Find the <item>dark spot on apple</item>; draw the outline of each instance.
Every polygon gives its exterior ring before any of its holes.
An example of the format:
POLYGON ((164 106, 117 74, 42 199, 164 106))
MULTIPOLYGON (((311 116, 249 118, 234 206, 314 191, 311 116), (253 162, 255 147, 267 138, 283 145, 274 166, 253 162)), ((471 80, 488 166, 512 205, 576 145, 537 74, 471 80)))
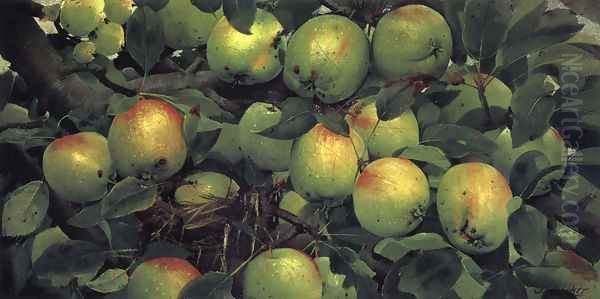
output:
POLYGON ((299 74, 300 70, 300 69, 299 65, 295 65, 293 68, 293 72, 296 74, 299 74))
POLYGON ((99 169, 97 172, 98 178, 102 178, 103 174, 103 170, 99 169))

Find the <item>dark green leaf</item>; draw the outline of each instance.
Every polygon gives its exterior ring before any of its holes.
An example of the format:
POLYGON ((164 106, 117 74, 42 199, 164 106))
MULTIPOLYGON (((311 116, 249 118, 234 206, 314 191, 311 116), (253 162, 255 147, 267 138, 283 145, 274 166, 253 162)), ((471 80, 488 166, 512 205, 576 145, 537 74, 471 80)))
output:
POLYGON ((513 193, 527 199, 533 194, 527 192, 529 187, 533 185, 534 189, 539 182, 538 176, 542 171, 551 166, 550 162, 546 155, 539 151, 530 151, 519 156, 513 165, 509 176, 511 189, 513 193))
POLYGON ((444 16, 446 20, 450 26, 452 34, 453 41, 453 45, 452 62, 459 64, 465 64, 467 57, 467 53, 464 44, 463 45, 462 33, 464 26, 464 9, 466 0, 456 0, 452 1, 442 1, 444 16))
POLYGON ((509 23, 509 27, 506 40, 503 46, 504 48, 512 47, 532 37, 537 27, 540 23, 543 15, 547 8, 547 0, 518 0, 513 1, 514 13, 509 23))
POLYGON ((439 122, 440 115, 442 110, 436 105, 432 103, 425 103, 418 109, 417 114, 417 118, 420 128, 425 128, 430 125, 432 125, 439 122))
POLYGON ((195 165, 199 164, 209 157, 209 152, 217 142, 222 129, 215 130, 197 133, 196 134, 189 147, 189 153, 195 165))
POLYGON ((144 70, 147 74, 158 61, 165 47, 165 38, 164 40, 162 25, 157 13, 148 7, 143 6, 138 8, 128 20, 127 25, 126 42, 127 50, 132 57, 144 70))
POLYGON ((127 177, 116 184, 101 202, 101 212, 104 219, 116 218, 128 215, 135 212, 144 210, 152 206, 158 198, 157 186, 145 186, 142 181, 133 177, 127 177))
MULTIPOLYGON (((157 11, 161 9, 165 6, 166 6, 169 1, 170 0, 134 0, 138 7, 140 7, 146 5, 150 7, 155 11, 157 11)), ((176 0, 172 0, 174 1, 176 0)))
POLYGON ((209 13, 213 13, 220 9, 222 5, 222 0, 191 0, 191 3, 198 8, 203 11, 209 13))
POLYGON ((138 218, 133 215, 128 216, 115 219, 108 220, 109 225, 112 232, 112 242, 113 250, 134 249, 138 248, 142 237, 138 232, 142 229, 142 225, 138 218))
POLYGON ((377 285, 373 279, 376 274, 369 267, 360 257, 358 253, 347 247, 338 247, 331 253, 333 253, 330 257, 331 267, 332 273, 341 274, 346 276, 346 281, 343 286, 345 287, 355 286, 359 298, 371 298, 375 299, 379 297, 377 290, 377 285))
POLYGON ((164 241, 156 241, 147 245, 143 255, 143 259, 146 260, 163 257, 176 257, 185 259, 192 255, 189 251, 182 247, 176 245, 172 243, 164 241))
POLYGON ((256 14, 256 0, 223 0, 223 10, 224 14, 231 25, 237 30, 242 33, 251 34, 250 29, 254 22, 256 14))
POLYGON ((112 231, 110 227, 108 222, 105 220, 98 222, 98 227, 101 229, 105 236, 108 242, 109 248, 113 249, 112 242, 112 231))
POLYGON ((384 87, 385 83, 383 79, 372 73, 369 73, 363 84, 356 93, 354 97, 358 99, 362 99, 377 95, 381 90, 384 87))
POLYGON ((577 154, 577 156, 581 158, 577 163, 580 165, 591 165, 600 166, 600 147, 594 147, 592 148, 587 148, 580 150, 577 154))
POLYGON ((493 67, 494 58, 501 44, 505 40, 509 22, 512 16, 511 0, 467 0, 465 4, 464 21, 465 22, 462 34, 462 38, 465 46, 469 54, 477 58, 483 62, 487 61, 491 61, 492 65, 487 65, 484 70, 489 72, 493 67))
POLYGON ((52 141, 52 133, 49 129, 42 128, 24 129, 16 128, 11 128, 0 132, 0 144, 5 143, 25 146, 27 148, 40 146, 44 146, 48 144, 52 141), (46 137, 44 138, 38 138, 40 137, 46 137))
POLYGON ((225 273, 215 272, 209 272, 194 280, 188 283, 182 291, 179 297, 181 299, 235 299, 231 294, 231 290, 233 282, 233 278, 229 275, 225 273))
POLYGON ((273 13, 286 30, 291 31, 297 28, 312 17, 313 12, 319 8, 321 4, 319 0, 277 0, 273 13))
POLYGON ((108 100, 107 115, 114 116, 126 111, 130 109, 138 101, 138 97, 128 97, 118 93, 114 93, 108 100))
POLYGON ((402 292, 413 294, 418 298, 428 299, 439 298, 448 292, 455 284, 463 270, 459 259, 454 249, 439 249, 425 252, 410 260, 408 264, 400 269, 400 280, 398 284, 398 290, 402 292))
POLYGON ((536 209, 528 205, 524 205, 510 216, 508 224, 510 236, 510 241, 513 242, 516 249, 520 254, 524 258, 530 263, 534 265, 539 265, 543 260, 547 250, 547 236, 548 232, 547 227, 547 220, 545 216, 536 209))
POLYGON ((2 236, 22 236, 27 235, 35 231, 42 224, 47 212, 49 205, 49 191, 47 185, 40 181, 33 181, 20 187, 10 194, 7 201, 5 201, 2 213, 2 236))
POLYGON ((485 299, 505 299, 527 298, 527 293, 525 288, 521 282, 517 279, 510 273, 505 273, 495 279, 490 286, 486 291, 483 297, 485 299))
POLYGON ((95 226, 99 223, 104 219, 102 215, 102 206, 101 202, 97 202, 87 206, 83 208, 76 214, 67 220, 67 223, 73 226, 81 228, 89 228, 95 226))
POLYGON ((489 153, 495 151, 497 146, 492 140, 486 137, 480 132, 474 129, 467 127, 450 124, 439 124, 428 127, 424 132, 423 137, 423 143, 429 143, 443 150, 449 158, 461 158, 472 153, 489 153))
POLYGON ((201 91, 194 89, 183 89, 172 94, 172 98, 176 104, 186 105, 188 107, 198 107, 199 112, 212 120, 223 123, 237 123, 237 120, 233 114, 224 110, 211 99, 203 94, 201 91))
POLYGON ((60 228, 61 227, 56 226, 42 231, 40 233, 36 234, 33 240, 31 252, 31 260, 33 264, 43 253, 47 248, 54 244, 63 242, 69 240, 69 239, 60 228))
POLYGON ((12 94, 15 82, 16 82, 16 74, 10 70, 0 70, 0 111, 2 111, 12 94))
POLYGON ((552 91, 553 86, 548 82, 545 74, 536 74, 529 77, 529 79, 520 87, 514 92, 511 102, 511 107, 513 114, 513 123, 511 133, 513 143, 513 147, 517 147, 530 140, 533 140, 543 135, 549 129, 550 125, 549 121, 554 111, 556 104, 556 98, 549 95, 552 91))
POLYGON ((0 256, 3 259, 0 264, 1 268, 0 269, 10 276, 9 277, 8 281, 10 281, 13 292, 17 294, 21 292, 26 287, 27 283, 31 276, 32 263, 31 262, 29 252, 31 252, 32 244, 31 239, 29 239, 22 243, 16 243, 7 248, 3 248, 3 252, 0 250, 0 256), (6 262, 6 268, 4 267, 6 262))
POLYGON ((313 114, 317 121, 333 132, 345 136, 349 136, 349 128, 348 124, 344 118, 343 115, 334 110, 331 110, 324 113, 326 114, 318 113, 313 113, 313 114))
POLYGON ((446 157, 445 153, 440 149, 436 147, 432 146, 418 145, 413 145, 401 150, 400 156, 411 160, 415 160, 425 162, 436 166, 443 169, 448 169, 451 165, 450 161, 446 157))
POLYGON ((439 235, 434 233, 419 233, 412 236, 401 238, 387 238, 378 242, 374 248, 374 252, 394 262, 398 261, 411 251, 416 250, 426 250, 424 251, 446 248, 451 246, 439 235))
POLYGON ((281 118, 278 124, 274 126, 257 133, 264 136, 276 139, 294 139, 299 137, 310 130, 316 123, 315 117, 312 113, 312 100, 303 98, 291 97, 280 104, 281 114, 281 118))
POLYGON ((570 44, 558 44, 532 54, 529 63, 529 69, 532 71, 545 67, 551 66, 559 73, 559 77, 562 78, 561 83, 567 87, 563 89, 563 96, 576 96, 575 92, 579 93, 580 89, 574 90, 570 88, 574 83, 580 86, 577 81, 584 82, 583 78, 594 75, 600 75, 600 61, 593 54, 578 46, 570 44), (573 75, 574 70, 577 74, 573 75))
POLYGON ((93 243, 77 240, 69 240, 61 243, 51 245, 33 265, 33 270, 39 279, 55 287, 66 286, 74 279, 89 276, 94 276, 103 265, 106 257, 106 253, 93 243))
POLYGON ((579 14, 587 18, 596 23, 600 23, 600 6, 598 6, 598 2, 594 0, 561 0, 561 2, 574 11, 579 14))
POLYGON ((376 105, 378 118, 381 120, 386 121, 393 119, 397 117, 410 108, 415 101, 415 93, 414 86, 408 81, 401 81, 393 84, 390 84, 381 89, 376 96, 376 105))
POLYGON ((104 271, 100 276, 91 281, 85 284, 86 286, 95 291, 106 294, 107 293, 111 293, 119 291, 123 289, 128 285, 129 277, 126 271, 122 269, 109 269, 104 271))

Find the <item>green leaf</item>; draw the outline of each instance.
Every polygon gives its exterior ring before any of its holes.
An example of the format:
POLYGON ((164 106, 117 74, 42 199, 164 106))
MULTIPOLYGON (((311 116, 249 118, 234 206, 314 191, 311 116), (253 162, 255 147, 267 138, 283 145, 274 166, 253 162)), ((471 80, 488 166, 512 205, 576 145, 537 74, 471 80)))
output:
POLYGON ((111 228, 109 224, 106 220, 103 220, 98 223, 98 227, 101 229, 107 239, 109 247, 110 248, 112 249, 113 248, 112 241, 112 232, 111 228))
POLYGON ((455 158, 463 158, 469 154, 482 153, 490 153, 496 150, 497 146, 492 140, 486 137, 480 132, 472 128, 450 124, 438 124, 426 128, 423 134, 422 143, 429 143, 439 148, 445 152, 448 157, 455 158))
POLYGON ((129 278, 127 271, 120 269, 108 269, 102 273, 99 277, 87 283, 86 282, 86 286, 93 290, 104 294, 116 292, 121 290, 125 288, 128 284, 129 278))
POLYGON ((561 189, 561 198, 566 199, 572 202, 576 203, 580 203, 584 200, 591 198, 600 198, 600 189, 597 187, 585 177, 579 173, 569 176, 567 180, 564 184, 561 189))
POLYGON ((453 45, 452 62, 459 64, 465 64, 467 57, 467 53, 463 41, 462 37, 462 33, 464 26, 464 9, 466 0, 455 0, 451 1, 442 1, 443 9, 443 13, 446 20, 450 26, 452 34, 453 41, 453 45))
POLYGON ((536 139, 544 134, 549 129, 550 125, 549 121, 554 111, 556 104, 556 97, 549 96, 548 82, 545 74, 536 74, 529 77, 525 83, 514 92, 511 102, 511 109, 513 113, 513 123, 511 131, 511 135, 513 143, 513 147, 517 147, 530 140, 536 139))
POLYGON ((45 146, 50 143, 53 139, 52 133, 49 129, 43 128, 24 129, 16 128, 11 128, 0 132, 0 144, 6 143, 24 146, 28 148, 40 146, 45 146))
POLYGON ((129 216, 123 217, 115 219, 108 220, 109 225, 112 233, 112 250, 137 249, 143 237, 139 232, 142 228, 142 224, 134 214, 129 216))
POLYGON ((123 112, 125 112, 135 105, 138 100, 138 97, 128 97, 118 93, 114 93, 108 100, 107 115, 115 116, 123 112))
POLYGON ((538 176, 545 170, 551 166, 549 159, 540 151, 529 151, 524 153, 520 156, 517 159, 514 163, 510 173, 510 184, 513 194, 517 194, 526 199, 533 195, 538 184, 543 177, 538 176))
POLYGON ((209 131, 198 133, 196 133, 195 137, 190 144, 188 149, 190 157, 192 158, 194 165, 198 165, 202 162, 209 157, 209 152, 217 142, 221 132, 221 128, 216 130, 209 131))
POLYGON ((156 241, 147 245, 143 256, 143 260, 147 260, 155 258, 164 257, 176 257, 184 259, 188 258, 192 254, 187 250, 170 242, 162 241, 156 241))
POLYGON ((9 279, 2 282, 7 282, 6 287, 3 283, 3 290, 8 287, 16 294, 20 293, 27 285, 27 283, 32 276, 31 269, 32 267, 30 257, 31 248, 32 244, 31 239, 28 239, 24 242, 18 243, 16 242, 9 247, 4 247, 1 253, 0 269, 9 276, 9 279))
MULTIPOLYGON (((544 13, 541 18, 539 23, 535 28, 533 33, 528 35, 527 39, 519 39, 518 42, 507 44, 500 49, 496 64, 502 68, 504 68, 528 54, 568 40, 576 33, 582 29, 583 25, 579 24, 577 17, 569 12, 569 10, 559 9, 555 9, 544 13)), ((526 19, 522 22, 528 22, 526 19)))
POLYGON ((102 213, 102 202, 97 202, 90 205, 84 207, 76 214, 67 220, 67 223, 70 225, 81 228, 89 228, 95 226, 103 220, 104 220, 102 213))
POLYGON ((196 108, 193 108, 185 113, 183 123, 183 134, 187 144, 189 147, 196 137, 198 131, 199 125, 200 115, 196 108))
POLYGON ((191 0, 191 3, 199 9, 203 11, 203 12, 212 13, 216 12, 222 5, 222 0, 191 0))
POLYGON ((597 2, 598 1, 592 0, 561 0, 562 3, 577 13, 589 19, 595 23, 600 23, 600 7, 597 2))
POLYGON ((321 275, 323 282, 323 294, 322 299, 339 299, 343 298, 352 299, 356 299, 357 295, 355 287, 351 286, 345 287, 346 275, 336 274, 331 271, 330 259, 327 257, 319 257, 315 258, 315 262, 321 275))
POLYGON ((126 178, 117 183, 101 201, 101 213, 104 219, 116 218, 128 215, 135 212, 144 210, 152 206, 158 198, 157 186, 150 186, 144 185, 142 181, 133 177, 126 177, 126 178))
POLYGON ((547 228, 547 220, 545 216, 535 208, 528 205, 524 205, 510 216, 508 222, 510 241, 514 243, 515 248, 523 258, 533 265, 539 265, 542 261, 548 249, 547 240, 548 231, 547 228))
POLYGON ((374 252, 394 262, 398 261, 411 251, 416 250, 423 250, 425 251, 434 250, 451 247, 440 235, 433 233, 419 233, 412 236, 401 238, 387 238, 378 242, 374 248, 374 252))
POLYGON ((34 264, 47 248, 54 244, 60 243, 69 240, 69 237, 62 231, 60 227, 56 226, 51 228, 46 229, 35 235, 32 246, 31 255, 31 262, 34 264))
MULTIPOLYGON (((465 4, 464 21, 465 22, 462 34, 462 38, 465 46, 470 55, 482 61, 493 61, 498 49, 505 39, 509 23, 512 15, 511 0, 467 0, 465 4)), ((485 68, 488 73, 493 67, 493 63, 485 68)))
POLYGON ((408 81, 400 81, 392 84, 388 84, 383 88, 379 92, 376 96, 376 101, 377 115, 380 120, 387 121, 396 118, 409 109, 415 101, 415 91, 413 85, 408 81))
POLYGON ((425 252, 410 260, 408 264, 404 266, 400 269, 400 279, 398 286, 398 291, 412 294, 418 298, 428 299, 439 298, 449 292, 459 278, 462 271, 462 267, 459 259, 454 249, 440 249, 425 252))
POLYGON ((576 45, 563 43, 552 46, 532 54, 529 61, 529 68, 531 71, 547 69, 550 65, 559 73, 558 77, 564 79, 561 83, 567 87, 562 90, 564 96, 573 96, 577 97, 580 90, 569 89, 571 85, 579 83, 573 81, 581 81, 582 84, 585 80, 583 78, 594 75, 600 75, 600 61, 591 53, 576 45), (576 71, 578 77, 572 78, 572 71, 576 71))
POLYGON ((547 8, 547 0, 519 0, 513 1, 514 7, 514 12, 509 23, 507 36, 503 47, 505 48, 512 47, 532 37, 536 28, 539 24, 543 15, 547 8))
POLYGON ((279 123, 272 127, 266 129, 260 132, 252 132, 268 137, 276 139, 294 139, 299 137, 310 130, 316 123, 315 117, 312 113, 312 102, 310 99, 294 97, 290 97, 280 104, 281 116, 279 123))
POLYGON ((507 298, 505 299, 516 298, 527 298, 527 293, 525 288, 521 282, 510 273, 505 273, 493 280, 492 284, 490 286, 486 291, 483 297, 485 299, 500 299, 507 298))
POLYGON ((277 0, 275 6, 273 13, 282 25, 287 31, 291 31, 297 28, 312 17, 314 11, 318 9, 321 5, 320 0, 277 0))
POLYGON ((443 169, 448 169, 451 165, 450 161, 446 157, 445 153, 440 149, 436 147, 432 146, 418 145, 413 145, 415 146, 410 146, 402 150, 400 156, 411 160, 415 160, 425 162, 433 165, 443 169))
POLYGON ((157 11, 161 9, 165 6, 166 6, 169 1, 170 0, 134 0, 134 1, 137 5, 139 7, 146 5, 153 9, 155 11, 157 11))
POLYGON ((180 299, 235 299, 231 294, 231 290, 233 283, 233 279, 229 274, 218 272, 209 272, 195 279, 187 284, 179 296, 180 299))
POLYGON ((378 298, 377 285, 373 279, 376 273, 361 259, 358 253, 347 247, 335 247, 334 253, 330 257, 331 267, 332 273, 346 275, 345 287, 355 286, 357 292, 358 298, 378 298))
POLYGON ((2 215, 2 236, 8 236, 10 237, 27 235, 35 231, 42 223, 46 215, 49 205, 49 191, 47 185, 40 181, 32 181, 18 188, 9 195, 7 200, 4 204, 2 215))
POLYGON ((507 206, 508 214, 509 216, 513 214, 515 212, 520 209, 523 203, 523 199, 522 198, 518 196, 514 196, 508 203, 507 206))
POLYGON ((233 123, 237 123, 237 120, 233 114, 223 109, 211 99, 203 94, 201 91, 194 89, 183 89, 172 94, 172 99, 174 103, 184 105, 188 107, 199 107, 200 114, 205 116, 212 120, 219 122, 233 123))
POLYGON ((431 125, 438 123, 440 118, 441 110, 438 106, 429 102, 424 104, 418 109, 417 114, 417 118, 420 128, 425 128, 431 125))
POLYGON ((132 57, 144 70, 147 75, 154 65, 158 62, 165 47, 165 38, 164 40, 162 25, 157 13, 148 7, 142 6, 135 10, 132 16, 127 20, 126 45, 128 52, 132 57))
POLYGON ((104 263, 107 254, 94 244, 86 241, 74 240, 69 240, 60 243, 54 244, 47 248, 44 252, 33 265, 33 270, 36 275, 41 281, 46 282, 55 287, 60 287, 68 285, 72 280, 88 276, 95 276, 104 263))
POLYGON ((245 34, 251 34, 250 29, 254 22, 256 14, 256 0, 223 0, 223 10, 224 14, 231 25, 238 31, 245 34))
POLYGON ((600 164, 600 147, 590 147, 592 148, 587 148, 579 150, 577 154, 578 158, 582 158, 578 160, 577 164, 582 165, 590 165, 599 166, 600 164))
POLYGON ((332 110, 323 113, 314 112, 313 114, 317 121, 333 132, 347 137, 349 136, 349 128, 348 124, 344 118, 344 116, 336 111, 332 110))

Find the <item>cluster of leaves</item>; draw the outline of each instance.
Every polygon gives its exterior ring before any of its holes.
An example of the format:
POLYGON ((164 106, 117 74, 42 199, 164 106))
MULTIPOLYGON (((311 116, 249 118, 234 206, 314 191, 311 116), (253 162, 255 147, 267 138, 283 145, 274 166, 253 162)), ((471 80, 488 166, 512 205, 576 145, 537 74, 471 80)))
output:
MULTIPOLYGON (((455 48, 452 58, 457 74, 474 71, 497 76, 513 90, 510 123, 502 124, 510 127, 514 146, 539 137, 551 126, 561 128, 569 126, 569 118, 577 117, 577 125, 588 138, 568 137, 578 170, 556 183, 552 192, 540 197, 533 197, 532 188, 549 170, 530 155, 520 159, 526 167, 514 181, 521 183, 510 205, 509 238, 498 250, 489 254, 471 257, 454 248, 445 239, 434 209, 427 211, 424 223, 411 236, 379 239, 363 231, 346 202, 328 203, 319 209, 318 217, 328 225, 310 240, 312 250, 331 264, 331 272, 322 271, 324 281, 335 275, 344 275, 343 290, 355 288, 358 298, 539 298, 546 296, 580 296, 584 298, 600 297, 598 273, 600 260, 597 225, 600 214, 597 198, 600 191, 599 160, 600 107, 595 99, 600 93, 600 46, 589 43, 569 41, 581 28, 576 15, 566 9, 548 10, 546 0, 367 1, 311 0, 244 1, 240 0, 191 0, 202 11, 213 12, 221 8, 228 19, 240 32, 247 32, 253 22, 257 7, 271 10, 289 32, 320 11, 344 14, 366 27, 375 25, 378 18, 393 7, 408 3, 425 3, 440 11, 451 26, 455 48), (547 75, 559 78, 560 92, 548 93, 547 75), (567 81, 572 72, 579 74, 577 82, 567 81)), ((91 115, 82 111, 72 111, 63 118, 53 115, 42 117, 43 127, 12 126, 4 129, 0 118, 0 151, 18 155, 19 161, 0 166, 0 186, 2 222, 2 268, 0 280, 10 281, 9 289, 0 291, 15 294, 43 290, 51 296, 77 298, 85 295, 119 299, 127 285, 128 275, 139 259, 161 256, 191 257, 190 247, 161 241, 150 242, 138 218, 164 200, 163 186, 151 185, 132 177, 122 179, 98 202, 83 206, 72 215, 65 217, 63 204, 54 198, 40 173, 14 174, 16 163, 26 164, 29 171, 39 165, 40 150, 55 136, 79 130, 106 132, 110 117, 127 109, 137 98, 116 94, 111 97, 106 115, 91 115)), ((419 103, 423 103, 416 112, 422 132, 423 144, 406 148, 397 154, 422 164, 433 187, 452 164, 470 154, 488 154, 496 145, 477 130, 453 124, 439 124, 440 107, 436 103, 450 100, 456 95, 446 89, 453 83, 424 78, 398 82, 385 82, 371 74, 352 99, 376 96, 378 117, 382 120, 392 119, 419 103)), ((215 143, 223 123, 237 123, 240 111, 226 111, 212 98, 197 90, 187 89, 160 96, 185 113, 184 130, 190 147, 192 168, 215 167, 208 152, 215 143)), ((347 104, 329 106, 293 96, 275 103, 282 111, 281 123, 257 133, 271 138, 290 139, 299 137, 319 122, 336 132, 347 135, 349 130, 343 116, 347 104)), ((136 0, 137 8, 127 24, 126 51, 148 76, 166 51, 156 11, 165 6, 169 0, 136 0)), ((226 266, 203 263, 204 275, 186 287, 181 298, 230 298, 237 294, 234 278, 256 251, 253 244, 248 252, 237 254, 222 248, 226 266)), ((258 171, 249 160, 238 165, 218 165, 244 185, 241 215, 252 214, 257 204, 249 204, 255 198, 261 201, 264 193, 279 193, 270 174, 258 171)), ((265 232, 270 223, 245 222, 234 217, 227 222, 239 233, 267 248, 279 243, 273 232, 265 232)), ((18 75, 5 69, 0 78, 0 108, 4 108, 18 75)), ((222 246, 224 236, 218 234, 213 243, 198 246, 222 246)), ((86 73, 82 77, 94 86, 102 83, 86 73)))

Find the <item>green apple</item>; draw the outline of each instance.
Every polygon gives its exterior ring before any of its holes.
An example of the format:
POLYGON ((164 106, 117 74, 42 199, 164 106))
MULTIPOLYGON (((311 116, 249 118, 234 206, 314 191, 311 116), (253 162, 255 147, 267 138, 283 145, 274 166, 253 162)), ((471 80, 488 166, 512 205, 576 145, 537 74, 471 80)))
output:
POLYGON ((215 14, 207 13, 202 11, 191 3, 191 0, 169 0, 166 6, 159 10, 158 14, 163 26, 166 45, 174 49, 188 49, 200 46, 205 45, 214 26, 222 15, 222 10, 217 11, 215 14))
POLYGON ((107 19, 114 23, 123 24, 126 22, 133 13, 133 0, 105 0, 105 7, 104 9, 107 19))
POLYGON ((479 254, 488 253, 498 248, 506 239, 508 231, 508 202, 512 199, 513 195, 506 178, 495 168, 488 164, 477 162, 470 162, 456 165, 450 168, 442 177, 437 190, 437 209, 442 227, 450 242, 460 250, 470 254, 479 254))
POLYGON ((279 248, 265 251, 264 251, 247 264, 243 274, 243 298, 248 299, 267 299, 271 298, 300 299, 321 299, 322 291, 322 280, 317 267, 312 258, 300 251, 289 248, 279 248))
POLYGON ((511 104, 512 92, 502 81, 494 77, 483 74, 471 73, 463 76, 464 80, 462 84, 449 86, 447 90, 458 92, 458 95, 449 103, 441 108, 440 122, 468 126, 480 130, 487 128, 487 116, 480 98, 477 86, 485 86, 484 92, 493 120, 494 124, 502 124, 506 123, 506 115, 511 104))
POLYGON ((60 23, 61 27, 74 36, 86 36, 96 28, 102 19, 105 6, 104 0, 64 0, 61 5, 60 14, 60 23))
POLYGON ((443 16, 434 10, 424 5, 406 5, 393 10, 382 17, 377 24, 372 41, 374 66, 378 73, 387 80, 396 80, 414 77, 427 76, 438 78, 442 76, 447 69, 452 51, 452 37, 450 28, 443 16))
POLYGON ((232 199, 236 197, 240 187, 234 180, 220 173, 212 172, 199 172, 188 176, 183 180, 187 183, 176 189, 175 196, 175 200, 178 204, 185 205, 197 205, 206 203, 214 199, 232 199))
POLYGON ((364 229, 380 237, 402 236, 411 232, 422 222, 422 218, 431 203, 429 185, 427 178, 421 169, 409 160, 402 158, 395 158, 389 157, 377 160, 369 164, 357 178, 353 193, 354 212, 359 222, 364 229))
POLYGON ((186 260, 175 257, 160 257, 145 261, 136 267, 130 277, 127 287, 127 299, 178 299, 183 288, 191 281, 201 276, 201 273, 191 264, 186 260))
POLYGON ((388 157, 392 156, 398 151, 408 146, 417 145, 419 141, 420 134, 417 120, 414 114, 410 109, 394 119, 387 121, 378 120, 375 98, 370 98, 359 101, 352 107, 350 112, 347 117, 349 125, 360 135, 367 145, 370 156, 374 158, 388 157))
POLYGON ((254 22, 250 29, 251 34, 242 33, 235 29, 228 21, 226 17, 222 17, 213 29, 207 43, 207 58, 210 69, 216 73, 224 82, 236 82, 243 85, 248 85, 270 81, 279 74, 282 68, 279 57, 279 41, 283 28, 275 16, 264 10, 258 8, 254 22))
POLYGON ((322 124, 318 124, 298 139, 295 143, 292 150, 292 158, 290 166, 290 179, 295 191, 307 200, 341 199, 351 195, 361 160, 367 160, 368 153, 362 139, 355 130, 350 129, 350 138, 331 131, 322 124))
POLYGON ((95 31, 95 35, 92 40, 96 46, 96 52, 102 55, 107 56, 111 56, 120 52, 125 42, 125 34, 122 26, 117 23, 109 22, 107 23, 101 23, 95 31))
MULTIPOLYGON (((284 195, 280 201, 279 208, 287 211, 302 219, 307 220, 313 215, 314 211, 309 202, 297 193, 293 191, 287 191, 284 195)), ((282 223, 286 223, 288 222, 282 219, 282 223)))
POLYGON ((122 176, 131 176, 148 178, 159 181, 164 180, 170 177, 181 169, 187 157, 187 148, 182 129, 183 117, 174 107, 161 100, 140 98, 128 111, 119 114, 114 118, 109 131, 108 140, 110 151, 118 173, 122 176))
POLYGON ((73 57, 76 62, 81 63, 89 63, 93 61, 94 59, 94 55, 96 52, 96 47, 94 43, 90 41, 84 41, 77 43, 73 49, 73 57))
POLYGON ((239 135, 239 130, 238 125, 231 124, 227 123, 223 123, 223 127, 220 132, 216 142, 211 149, 208 154, 208 156, 217 160, 231 164, 235 164, 242 160, 243 156, 240 146, 239 135))
POLYGON ((288 169, 290 162, 290 156, 293 140, 284 140, 269 138, 256 133, 271 127, 279 123, 282 115, 280 109, 271 104, 262 102, 254 103, 246 110, 239 123, 239 140, 242 153, 260 169, 270 171, 282 171, 288 169))
POLYGON ((330 14, 314 17, 302 25, 292 36, 287 47, 283 76, 285 84, 293 91, 302 97, 311 98, 315 96, 325 103, 335 103, 347 99, 361 86, 367 74, 369 63, 369 43, 363 30, 355 23, 343 16, 330 14))
POLYGON ((78 203, 95 201, 101 198, 108 190, 109 179, 114 171, 107 140, 104 136, 94 132, 82 132, 57 139, 50 143, 46 148, 43 155, 43 170, 46 181, 52 190, 62 199, 78 203))
POLYGON ((551 188, 551 181, 561 179, 566 167, 567 149, 564 141, 560 134, 555 128, 551 127, 545 134, 538 138, 527 142, 513 149, 511 133, 510 129, 506 128, 502 128, 486 132, 484 136, 488 137, 495 141, 498 147, 491 155, 492 165, 496 168, 510 181, 511 172, 515 163, 520 156, 530 151, 538 151, 543 153, 550 163, 550 166, 563 166, 563 169, 553 172, 541 180, 534 191, 534 195, 540 195, 549 192, 551 188))

